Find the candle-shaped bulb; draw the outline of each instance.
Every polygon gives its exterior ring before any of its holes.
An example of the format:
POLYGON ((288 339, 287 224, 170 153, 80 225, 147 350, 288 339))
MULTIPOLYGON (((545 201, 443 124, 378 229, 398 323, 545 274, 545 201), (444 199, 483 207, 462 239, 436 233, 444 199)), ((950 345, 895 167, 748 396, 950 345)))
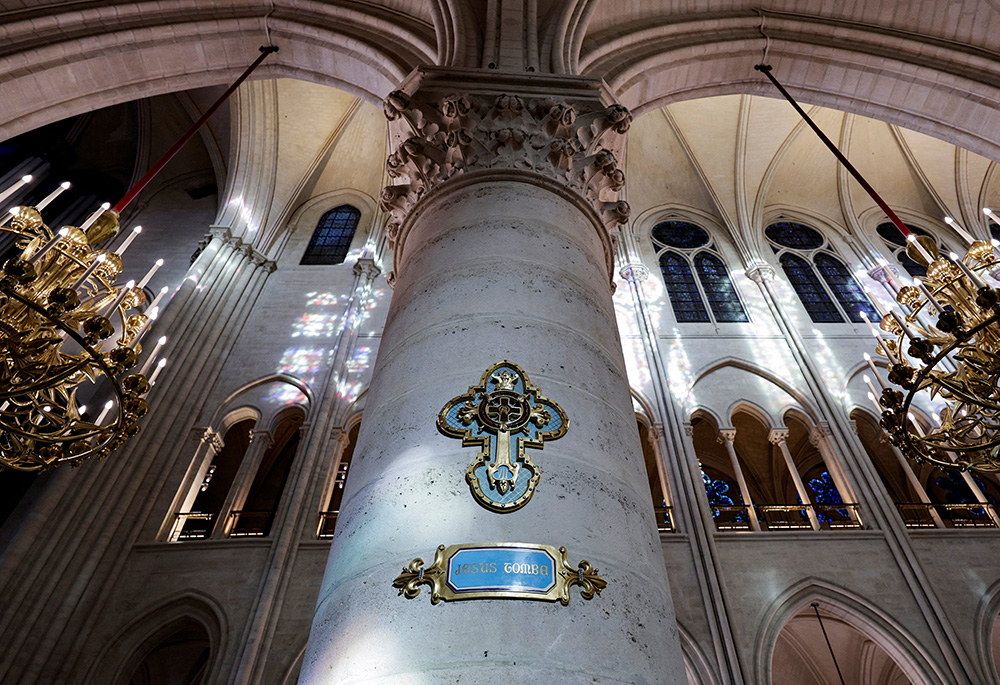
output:
POLYGON ((26 184, 31 182, 33 180, 33 176, 29 174, 28 175, 22 176, 21 181, 26 184))
POLYGON ((912 243, 916 250, 927 262, 929 264, 934 260, 931 255, 917 239, 916 234, 911 233, 905 238, 908 242, 912 243))
POLYGON ((100 425, 110 412, 113 406, 113 401, 108 401, 104 406, 103 410, 97 419, 96 424, 100 425))
POLYGON ((169 290, 169 286, 164 286, 159 292, 152 302, 149 307, 151 309, 157 306, 161 300, 167 293, 169 290))
POLYGON ((960 237, 971 245, 974 240, 974 238, 967 232, 950 216, 946 216, 944 220, 950 227, 958 233, 960 237))
POLYGON ((106 202, 100 206, 100 208, 89 216, 80 228, 84 232, 91 227, 106 210, 110 208, 110 203, 106 202))
POLYGON ((64 182, 57 187, 54 191, 44 198, 41 202, 36 205, 36 210, 40 211, 46 207, 61 194, 61 193, 70 188, 71 184, 68 182, 64 182))
POLYGON ((115 254, 122 255, 136 237, 142 232, 142 226, 136 226, 122 244, 115 250, 115 254))
POLYGON ((985 282, 960 259, 956 253, 952 252, 950 254, 951 260, 957 264, 960 269, 973 283, 976 288, 982 288, 987 287, 985 282))
POLYGON ((56 235, 27 260, 32 263, 35 263, 43 257, 56 246, 60 239, 68 234, 68 228, 62 227, 56 234, 56 235))
POLYGON ((157 364, 157 365, 149 379, 149 382, 151 386, 155 384, 155 381, 158 376, 160 372, 165 366, 167 362, 167 358, 162 358, 157 364))
POLYGON ((156 356, 159 349, 167 342, 167 336, 162 336, 157 342, 140 371, 139 372, 140 374, 145 375, 151 366, 156 356))
POLYGON ((163 265, 164 261, 163 259, 158 259, 145 275, 139 282, 137 287, 141 289, 145 287, 157 270, 163 265))
POLYGON ((988 216, 989 215, 992 213, 990 208, 988 207, 984 207, 982 210, 984 214, 988 216))
POLYGON ((0 193, 0 202, 13 194, 20 188, 33 180, 32 175, 25 175, 12 185, 0 193))

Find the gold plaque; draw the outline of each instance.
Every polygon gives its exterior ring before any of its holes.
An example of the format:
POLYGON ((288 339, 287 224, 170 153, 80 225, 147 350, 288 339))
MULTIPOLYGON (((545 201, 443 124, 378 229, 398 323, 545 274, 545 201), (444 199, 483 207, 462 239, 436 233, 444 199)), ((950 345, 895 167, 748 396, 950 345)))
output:
POLYGON ((420 584, 431 587, 431 602, 497 598, 534 600, 569 603, 571 586, 581 585, 581 596, 589 601, 608 585, 593 565, 584 560, 575 568, 567 562, 567 548, 527 543, 486 543, 438 546, 434 562, 425 568, 422 558, 414 559, 392 583, 409 600, 421 593, 420 584))

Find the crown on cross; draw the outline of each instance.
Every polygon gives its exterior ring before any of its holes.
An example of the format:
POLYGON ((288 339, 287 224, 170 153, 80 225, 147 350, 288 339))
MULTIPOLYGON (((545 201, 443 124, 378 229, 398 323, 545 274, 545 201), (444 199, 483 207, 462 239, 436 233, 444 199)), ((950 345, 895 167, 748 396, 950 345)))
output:
POLYGON ((497 390, 513 390, 515 383, 518 379, 517 375, 508 370, 503 370, 492 375, 491 379, 497 383, 497 390))

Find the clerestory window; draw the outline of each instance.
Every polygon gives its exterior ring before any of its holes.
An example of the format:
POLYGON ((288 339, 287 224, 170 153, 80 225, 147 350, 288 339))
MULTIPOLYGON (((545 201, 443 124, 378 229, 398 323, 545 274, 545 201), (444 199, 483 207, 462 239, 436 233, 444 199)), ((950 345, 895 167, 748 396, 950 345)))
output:
POLYGON ((859 311, 864 310, 872 320, 880 318, 860 285, 823 235, 810 227, 792 222, 778 222, 767 227, 765 235, 774 251, 785 274, 813 322, 818 323, 839 323, 846 320, 859 324, 862 320, 859 311))
MULTIPOLYGON (((895 224, 888 221, 877 226, 876 231, 886 247, 892 254, 905 271, 912 277, 924 277, 926 273, 926 267, 918 263, 906 254, 907 241, 895 224)), ((918 227, 907 224, 905 225, 916 235, 929 237, 935 240, 938 244, 940 251, 945 254, 949 252, 948 248, 940 243, 935 237, 928 232, 918 227)))
POLYGON ((681 221, 663 221, 652 228, 651 236, 657 251, 660 268, 676 319, 679 323, 694 322, 748 322, 749 318, 717 248, 707 232, 693 223, 681 221))
POLYGON ((326 212, 320 219, 300 263, 304 265, 334 265, 343 263, 346 258, 361 216, 361 211, 350 205, 345 204, 326 212))

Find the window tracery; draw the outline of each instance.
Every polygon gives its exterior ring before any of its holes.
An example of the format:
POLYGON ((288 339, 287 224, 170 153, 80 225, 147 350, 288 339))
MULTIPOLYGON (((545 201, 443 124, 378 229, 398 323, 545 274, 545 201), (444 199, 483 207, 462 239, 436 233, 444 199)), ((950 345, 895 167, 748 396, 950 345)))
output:
POLYGON ((361 216, 361 211, 347 203, 326 212, 320 219, 300 263, 302 265, 334 265, 344 263, 361 216))
POLYGON ((808 226, 792 222, 776 222, 767 227, 765 234, 785 274, 811 319, 815 323, 839 323, 845 320, 855 323, 863 321, 858 311, 863 310, 872 319, 880 318, 864 291, 824 235, 808 226))
POLYGON ((650 232, 654 246, 657 250, 660 268, 677 321, 681 323, 692 322, 741 323, 750 321, 716 245, 707 231, 690 222, 670 220, 657 223, 650 232))

